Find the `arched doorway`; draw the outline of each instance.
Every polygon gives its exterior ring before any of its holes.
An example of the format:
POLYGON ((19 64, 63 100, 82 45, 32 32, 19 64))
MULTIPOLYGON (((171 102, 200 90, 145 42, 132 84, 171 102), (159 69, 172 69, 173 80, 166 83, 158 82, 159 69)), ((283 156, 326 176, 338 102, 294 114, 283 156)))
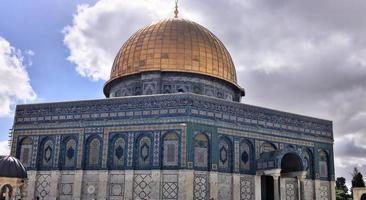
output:
POLYGON ((4 185, 1 189, 1 194, 0 199, 3 200, 10 200, 12 196, 13 189, 11 185, 7 184, 8 185, 4 185))
POLYGON ((366 193, 362 195, 360 199, 361 200, 366 200, 366 193))
POLYGON ((261 200, 274 200, 274 180, 272 176, 261 176, 261 189, 262 193, 261 196, 261 200))
POLYGON ((289 152, 284 155, 281 160, 281 177, 279 178, 283 179, 283 181, 284 185, 280 186, 285 188, 286 193, 282 194, 281 195, 281 199, 301 199, 301 184, 299 181, 299 175, 300 177, 304 176, 304 171, 303 163, 300 156, 297 153, 293 152, 289 152))
POLYGON ((303 167, 302 164, 301 159, 297 154, 293 153, 287 153, 282 157, 281 164, 281 174, 285 174, 287 173, 303 171, 303 167))

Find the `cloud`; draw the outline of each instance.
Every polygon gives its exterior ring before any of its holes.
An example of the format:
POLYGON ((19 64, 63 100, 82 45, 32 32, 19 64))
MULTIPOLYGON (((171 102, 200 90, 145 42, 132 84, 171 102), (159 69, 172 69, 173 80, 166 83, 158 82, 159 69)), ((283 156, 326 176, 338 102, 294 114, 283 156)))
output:
MULTIPOLYGON (((238 73, 238 81, 246 90, 247 96, 243 98, 243 102, 333 120, 334 124, 336 167, 336 175, 350 178, 347 170, 356 165, 366 167, 366 159, 361 159, 366 150, 366 76, 366 22, 363 16, 366 9, 366 1, 325 0, 320 2, 315 0, 303 1, 281 0, 271 2, 262 0, 254 1, 230 0, 226 1, 214 0, 209 2, 188 0, 180 4, 180 15, 197 22, 208 28, 222 40, 233 57, 238 73)), ((66 27, 64 43, 70 51, 69 60, 75 64, 77 70, 80 74, 93 80, 107 80, 114 57, 124 41, 139 28, 158 19, 172 16, 171 1, 148 1, 100 0, 93 6, 80 6, 71 25, 66 27)))
MULTIPOLYGON (((1 37, 0 38, 0 117, 8 117, 11 113, 14 106, 17 102, 25 102, 37 99, 36 98, 36 95, 32 88, 30 84, 30 80, 27 72, 26 67, 23 62, 23 58, 22 53, 19 49, 12 47, 8 41, 1 37)), ((31 56, 30 51, 28 51, 27 55, 31 56)))
POLYGON ((162 2, 143 0, 126 1, 122 0, 102 0, 91 6, 83 4, 78 6, 77 12, 74 17, 72 25, 64 27, 64 43, 70 51, 70 55, 67 59, 76 65, 76 70, 81 76, 90 78, 92 80, 108 80, 114 57, 124 41, 137 30, 155 20, 161 19, 161 16, 167 15, 162 10, 170 10, 165 8, 169 5, 166 0, 162 2), (160 10, 159 13, 155 11, 160 10))
POLYGON ((8 155, 10 154, 10 150, 8 141, 0 141, 0 155, 8 155))

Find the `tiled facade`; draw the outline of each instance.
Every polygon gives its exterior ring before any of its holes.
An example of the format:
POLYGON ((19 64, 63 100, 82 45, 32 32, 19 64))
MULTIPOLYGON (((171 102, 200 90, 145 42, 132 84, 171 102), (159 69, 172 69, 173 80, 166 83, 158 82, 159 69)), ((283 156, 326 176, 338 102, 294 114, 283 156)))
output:
POLYGON ((12 133, 13 137, 11 154, 21 159, 27 166, 28 176, 26 198, 55 199, 120 199, 244 199, 261 199, 261 176, 265 172, 281 168, 281 163, 287 154, 296 155, 307 173, 305 179, 300 181, 296 178, 279 177, 281 199, 333 199, 333 190, 334 172, 332 123, 328 121, 277 111, 190 93, 113 98, 97 100, 23 105, 17 105, 14 125, 12 133))

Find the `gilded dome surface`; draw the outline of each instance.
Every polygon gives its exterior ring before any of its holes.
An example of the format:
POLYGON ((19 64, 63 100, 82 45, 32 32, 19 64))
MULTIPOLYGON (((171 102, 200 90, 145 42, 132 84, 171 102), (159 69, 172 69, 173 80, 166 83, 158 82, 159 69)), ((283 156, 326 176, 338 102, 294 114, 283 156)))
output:
POLYGON ((138 31, 125 42, 119 51, 114 61, 110 79, 107 83, 124 76, 135 74, 148 71, 177 72, 184 72, 201 74, 215 77, 229 82, 237 86, 237 81, 235 67, 228 51, 220 40, 212 33, 207 29, 200 25, 194 22, 178 18, 171 18, 145 27, 138 31))

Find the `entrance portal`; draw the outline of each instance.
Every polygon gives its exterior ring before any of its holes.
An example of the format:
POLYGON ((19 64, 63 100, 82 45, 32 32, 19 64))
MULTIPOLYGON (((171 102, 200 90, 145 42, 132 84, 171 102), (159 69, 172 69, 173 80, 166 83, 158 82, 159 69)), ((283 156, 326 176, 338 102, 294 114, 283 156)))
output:
POLYGON ((262 195, 261 199, 264 200, 274 200, 274 181, 272 176, 261 176, 261 195, 262 195))
POLYGON ((366 200, 366 194, 364 194, 362 195, 360 200, 366 200))
POLYGON ((289 153, 284 156, 283 157, 281 163, 281 169, 282 169, 281 173, 287 173, 300 171, 304 170, 302 168, 302 164, 301 160, 297 155, 292 153, 289 153))

